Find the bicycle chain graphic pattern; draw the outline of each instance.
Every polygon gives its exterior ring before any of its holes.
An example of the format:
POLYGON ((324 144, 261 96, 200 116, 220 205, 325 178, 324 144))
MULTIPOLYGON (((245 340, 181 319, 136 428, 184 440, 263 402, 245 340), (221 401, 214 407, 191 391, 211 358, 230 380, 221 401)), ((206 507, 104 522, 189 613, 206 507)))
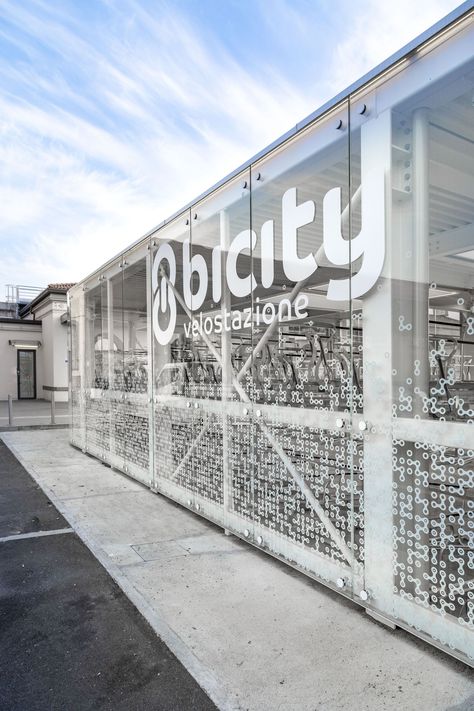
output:
POLYGON ((453 616, 463 623, 474 628, 474 449, 455 449, 440 445, 393 440, 393 461, 395 581, 395 592, 422 605, 453 616))

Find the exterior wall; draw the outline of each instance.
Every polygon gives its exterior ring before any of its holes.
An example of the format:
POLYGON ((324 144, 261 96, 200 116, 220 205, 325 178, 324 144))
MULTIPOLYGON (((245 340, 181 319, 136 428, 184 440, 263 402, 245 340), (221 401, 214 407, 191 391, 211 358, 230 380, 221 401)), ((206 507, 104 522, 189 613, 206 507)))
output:
POLYGON ((40 392, 38 389, 38 396, 50 401, 54 387, 55 401, 60 402, 68 401, 68 364, 67 328, 61 321, 61 316, 67 312, 66 295, 55 295, 47 296, 34 310, 35 318, 42 320, 43 340, 44 381, 40 392))
MULTIPOLYGON (((42 331, 41 324, 33 325, 30 323, 15 323, 0 323, 0 400, 6 400, 10 394, 15 400, 17 397, 17 350, 9 344, 9 340, 21 340, 21 339, 42 341, 42 331)), ((43 370, 44 358, 41 346, 36 352, 37 397, 42 390, 43 382, 43 370)))
POLYGON ((474 310, 474 126, 472 119, 474 26, 472 12, 400 63, 335 104, 323 114, 71 290, 71 442, 355 601, 373 614, 409 630, 470 663, 474 661, 474 310))
POLYGON ((53 391, 57 402, 68 400, 68 359, 67 326, 61 322, 61 318, 67 311, 66 294, 49 294, 32 309, 37 325, 29 317, 22 321, 10 319, 0 322, 0 384, 0 400, 6 400, 9 394, 17 399, 17 350, 9 344, 9 340, 36 340, 42 343, 36 354, 36 398, 51 400, 53 391))
POLYGON ((0 302, 0 318, 18 318, 18 306, 16 303, 4 302, 0 302))

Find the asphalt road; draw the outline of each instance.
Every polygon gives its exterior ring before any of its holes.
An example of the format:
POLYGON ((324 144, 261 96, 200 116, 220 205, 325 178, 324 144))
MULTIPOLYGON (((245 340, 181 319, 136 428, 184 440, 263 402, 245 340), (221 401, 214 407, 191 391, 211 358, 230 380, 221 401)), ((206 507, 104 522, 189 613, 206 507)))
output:
POLYGON ((216 708, 201 688, 156 634, 73 531, 68 531, 67 523, 4 444, 0 441, 0 708, 5 711, 75 711, 108 709, 134 711, 148 710, 205 711, 216 708), (67 531, 51 535, 40 534, 62 529, 67 531))

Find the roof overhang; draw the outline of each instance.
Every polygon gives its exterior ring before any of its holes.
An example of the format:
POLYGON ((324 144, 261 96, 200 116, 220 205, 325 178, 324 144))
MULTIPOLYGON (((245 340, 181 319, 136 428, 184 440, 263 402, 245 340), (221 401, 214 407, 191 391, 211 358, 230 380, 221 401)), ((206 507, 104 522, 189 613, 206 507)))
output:
POLYGON ((22 340, 10 339, 9 344, 16 349, 27 350, 38 350, 42 345, 40 341, 34 340, 20 339, 22 340))

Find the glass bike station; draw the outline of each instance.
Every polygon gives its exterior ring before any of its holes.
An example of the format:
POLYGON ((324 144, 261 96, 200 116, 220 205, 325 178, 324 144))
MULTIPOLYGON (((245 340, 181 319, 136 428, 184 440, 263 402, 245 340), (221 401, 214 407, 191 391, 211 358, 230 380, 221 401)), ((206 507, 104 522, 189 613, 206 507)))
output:
POLYGON ((269 148, 70 290, 70 367, 71 443, 364 606, 372 617, 405 628, 472 665, 474 652, 474 15, 472 7, 459 10, 295 128, 269 148))

